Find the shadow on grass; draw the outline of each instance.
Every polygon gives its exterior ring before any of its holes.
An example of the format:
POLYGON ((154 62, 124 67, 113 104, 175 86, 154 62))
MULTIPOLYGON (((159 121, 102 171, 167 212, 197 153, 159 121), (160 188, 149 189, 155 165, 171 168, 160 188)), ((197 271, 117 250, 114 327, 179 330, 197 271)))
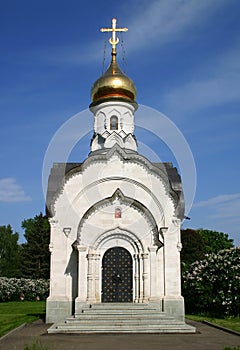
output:
POLYGON ((44 313, 28 313, 27 316, 33 316, 39 319, 41 319, 45 324, 46 318, 46 314, 44 313))

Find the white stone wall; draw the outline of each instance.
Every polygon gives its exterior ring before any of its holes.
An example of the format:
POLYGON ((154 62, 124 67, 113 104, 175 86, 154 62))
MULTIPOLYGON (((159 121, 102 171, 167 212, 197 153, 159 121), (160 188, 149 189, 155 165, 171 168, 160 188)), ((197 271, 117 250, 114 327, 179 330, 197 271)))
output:
POLYGON ((145 159, 138 156, 134 158, 125 160, 116 149, 108 158, 88 158, 82 167, 81 171, 67 178, 55 202, 54 209, 55 215, 51 220, 51 287, 50 296, 47 303, 47 322, 55 322, 71 314, 79 311, 84 303, 101 302, 101 261, 106 250, 113 246, 123 246, 131 253, 134 263, 133 302, 156 302, 160 305, 164 299, 166 309, 170 313, 177 309, 182 318, 183 302, 181 297, 180 280, 180 221, 174 217, 174 203, 169 193, 170 189, 166 181, 166 174, 160 175, 153 171, 145 159), (115 208, 121 208, 121 218, 115 218, 115 208), (73 303, 75 299, 75 310, 73 310, 73 303), (172 307, 172 300, 177 306, 172 307))

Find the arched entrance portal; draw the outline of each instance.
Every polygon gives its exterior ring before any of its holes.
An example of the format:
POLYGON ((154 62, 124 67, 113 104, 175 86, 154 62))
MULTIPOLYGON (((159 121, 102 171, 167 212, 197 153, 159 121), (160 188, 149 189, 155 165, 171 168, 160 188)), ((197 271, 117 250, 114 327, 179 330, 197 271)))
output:
POLYGON ((114 247, 107 250, 103 256, 102 265, 102 302, 133 302, 133 266, 132 259, 131 255, 127 249, 120 247, 114 247))

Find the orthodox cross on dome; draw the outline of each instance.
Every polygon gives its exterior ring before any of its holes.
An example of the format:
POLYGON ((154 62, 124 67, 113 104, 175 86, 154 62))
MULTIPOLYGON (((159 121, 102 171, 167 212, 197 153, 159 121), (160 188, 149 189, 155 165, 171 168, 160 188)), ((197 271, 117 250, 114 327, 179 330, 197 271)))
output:
POLYGON ((100 31, 103 32, 112 32, 112 36, 109 40, 109 42, 112 46, 112 52, 115 53, 116 53, 116 46, 119 42, 119 38, 116 36, 116 32, 124 32, 128 31, 128 28, 117 28, 116 26, 116 22, 117 22, 116 18, 113 18, 112 21, 112 28, 101 28, 100 31))

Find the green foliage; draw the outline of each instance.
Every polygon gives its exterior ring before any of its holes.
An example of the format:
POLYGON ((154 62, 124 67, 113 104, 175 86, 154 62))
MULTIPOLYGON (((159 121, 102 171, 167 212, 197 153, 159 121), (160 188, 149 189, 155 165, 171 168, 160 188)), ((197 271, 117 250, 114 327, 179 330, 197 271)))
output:
POLYGON ((20 264, 19 263, 20 259, 19 255, 20 249, 18 245, 18 240, 19 236, 18 233, 13 233, 13 231, 10 225, 6 226, 0 226, 0 276, 9 277, 18 277, 20 274, 19 268, 20 264))
POLYGON ((201 236, 198 231, 191 229, 184 229, 182 230, 181 231, 181 237, 182 245, 181 258, 183 265, 183 271, 187 269, 190 264, 198 260, 200 260, 204 259, 205 253, 206 251, 205 246, 205 242, 201 236))
POLYGON ((49 292, 49 280, 39 279, 36 280, 20 278, 22 279, 12 278, 8 278, 0 277, 0 302, 4 301, 25 300, 40 300, 44 299, 48 296, 49 292))
POLYGON ((193 230, 195 229, 182 229, 181 232, 181 239, 183 248, 181 252, 182 272, 186 271, 191 264, 196 261, 200 261, 204 259, 205 254, 216 253, 220 251, 220 250, 229 249, 233 247, 233 240, 229 238, 227 234, 220 232, 203 229, 193 230))
POLYGON ((6 302, 0 303, 0 336, 2 336, 10 331, 15 328, 25 323, 30 323, 40 318, 44 318, 46 305, 45 301, 31 302, 23 301, 25 302, 6 302))
POLYGON ((216 253, 221 250, 228 249, 232 248, 234 246, 233 241, 234 240, 229 238, 228 234, 221 232, 214 231, 203 229, 202 228, 197 230, 200 235, 204 241, 205 243, 205 252, 208 254, 212 253, 216 253))
POLYGON ((195 313, 199 314, 207 312, 212 315, 217 315, 221 316, 226 315, 238 316, 240 312, 240 247, 238 247, 220 251, 216 254, 214 253, 207 255, 205 259, 201 261, 197 261, 190 265, 189 270, 183 273, 183 296, 185 297, 186 307, 186 311, 193 314, 195 313))
POLYGON ((28 278, 39 278, 48 279, 50 274, 50 255, 48 246, 50 241, 50 228, 47 217, 42 215, 41 213, 33 218, 31 218, 22 222, 22 226, 25 230, 25 237, 27 242, 22 245, 22 276, 28 278))

